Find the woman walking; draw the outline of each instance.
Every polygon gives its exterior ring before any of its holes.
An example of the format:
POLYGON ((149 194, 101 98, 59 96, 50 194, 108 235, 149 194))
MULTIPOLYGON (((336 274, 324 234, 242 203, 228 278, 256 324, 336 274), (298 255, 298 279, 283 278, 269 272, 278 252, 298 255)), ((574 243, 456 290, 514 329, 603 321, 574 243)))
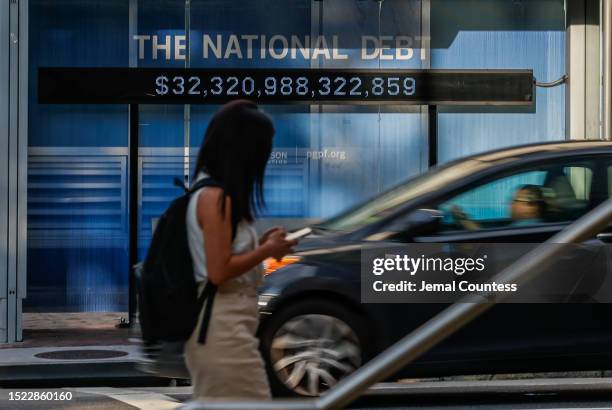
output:
POLYGON ((291 251, 296 241, 285 240, 285 231, 281 228, 273 228, 258 239, 253 226, 254 210, 263 205, 263 180, 265 168, 271 152, 274 129, 271 121, 253 102, 235 101, 224 106, 215 114, 208 127, 196 164, 195 179, 212 178, 223 188, 207 187, 194 192, 190 200, 186 217, 189 244, 199 291, 213 292, 200 314, 198 324, 185 346, 186 364, 192 379, 194 398, 270 398, 270 391, 264 364, 258 348, 259 342, 255 335, 258 324, 257 299, 256 288, 263 278, 262 261, 270 257, 279 259, 291 251), (199 343, 202 326, 206 326, 204 343, 199 343))

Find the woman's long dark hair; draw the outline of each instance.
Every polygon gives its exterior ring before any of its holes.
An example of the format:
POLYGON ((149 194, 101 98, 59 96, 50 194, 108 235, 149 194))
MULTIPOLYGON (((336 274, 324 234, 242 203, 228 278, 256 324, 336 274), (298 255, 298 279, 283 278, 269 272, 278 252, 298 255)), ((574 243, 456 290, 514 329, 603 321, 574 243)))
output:
MULTIPOLYGON (((263 182, 265 169, 272 149, 272 140, 274 133, 274 129, 271 119, 259 109, 255 103, 244 100, 236 100, 225 105, 216 112, 208 126, 196 163, 194 179, 200 172, 204 172, 221 184, 224 190, 224 196, 231 197, 231 211, 232 237, 234 237, 238 223, 243 220, 252 222, 254 218, 254 213, 265 206, 263 195, 263 182)), ((225 201, 223 198, 220 205, 222 212, 225 212, 225 201)))

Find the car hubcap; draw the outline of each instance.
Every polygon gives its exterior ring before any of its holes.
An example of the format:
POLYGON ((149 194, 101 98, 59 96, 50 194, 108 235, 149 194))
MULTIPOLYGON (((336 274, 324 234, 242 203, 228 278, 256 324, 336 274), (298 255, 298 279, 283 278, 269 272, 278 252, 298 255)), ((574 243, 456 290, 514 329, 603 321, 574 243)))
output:
POLYGON ((316 396, 333 386, 339 380, 355 370, 361 363, 361 349, 358 338, 354 332, 346 323, 339 319, 331 316, 319 314, 309 314, 294 317, 279 328, 273 339, 270 353, 274 368, 280 380, 290 389, 302 395, 316 396))

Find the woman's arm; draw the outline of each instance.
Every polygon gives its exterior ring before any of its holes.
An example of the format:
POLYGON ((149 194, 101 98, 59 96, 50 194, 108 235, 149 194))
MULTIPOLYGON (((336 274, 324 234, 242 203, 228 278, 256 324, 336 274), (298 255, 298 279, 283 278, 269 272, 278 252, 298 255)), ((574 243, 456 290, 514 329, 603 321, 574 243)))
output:
POLYGON ((295 245, 296 241, 288 241, 284 239, 284 233, 279 231, 275 234, 271 234, 269 239, 254 249, 240 254, 232 254, 231 198, 225 197, 225 213, 221 212, 219 202, 223 193, 222 189, 210 187, 202 191, 198 199, 197 210, 198 221, 203 231, 205 245, 206 263, 208 278, 213 284, 219 285, 225 281, 245 273, 269 257, 275 257, 291 252, 291 247, 295 245))

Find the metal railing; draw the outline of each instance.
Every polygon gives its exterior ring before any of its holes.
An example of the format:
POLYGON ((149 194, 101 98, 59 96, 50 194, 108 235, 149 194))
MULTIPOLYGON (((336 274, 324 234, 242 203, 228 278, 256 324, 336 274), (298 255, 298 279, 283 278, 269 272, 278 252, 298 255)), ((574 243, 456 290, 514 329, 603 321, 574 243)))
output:
MULTIPOLYGON (((454 303, 381 353, 335 386, 319 398, 311 399, 290 399, 259 401, 217 401, 209 402, 191 401, 180 408, 183 410, 323 410, 343 408, 360 396, 369 386, 391 376, 486 311, 506 296, 501 292, 483 292, 479 296, 473 295, 467 296, 454 303)), ((551 264, 556 256, 566 248, 559 246, 538 246, 494 277, 494 281, 501 284, 512 283, 519 285, 527 282, 551 264)), ((578 243, 593 237, 612 222, 612 199, 603 203, 548 240, 543 244, 563 244, 578 243)))

